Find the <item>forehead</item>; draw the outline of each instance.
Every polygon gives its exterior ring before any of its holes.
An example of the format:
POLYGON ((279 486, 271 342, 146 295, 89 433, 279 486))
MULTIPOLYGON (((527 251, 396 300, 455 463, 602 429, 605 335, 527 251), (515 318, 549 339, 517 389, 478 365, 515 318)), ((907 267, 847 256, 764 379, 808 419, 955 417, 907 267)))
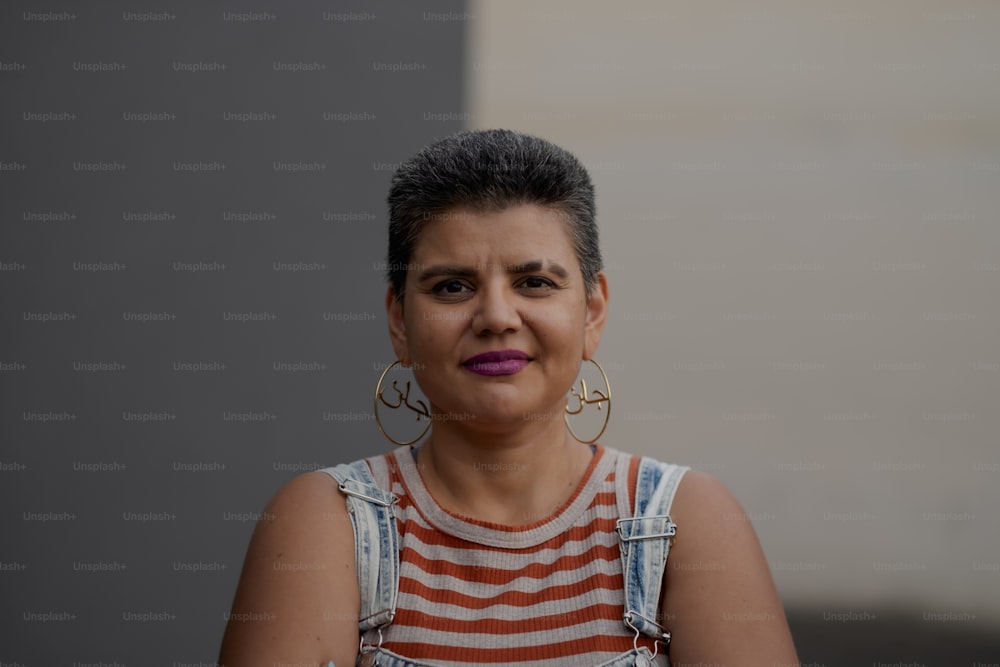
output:
POLYGON ((523 204, 497 211, 479 212, 463 208, 453 209, 447 212, 428 216, 414 245, 412 258, 416 261, 436 261, 442 259, 463 259, 474 260, 481 257, 503 255, 521 255, 544 256, 562 261, 567 265, 576 262, 575 252, 569 230, 566 215, 563 211, 533 204, 523 204))

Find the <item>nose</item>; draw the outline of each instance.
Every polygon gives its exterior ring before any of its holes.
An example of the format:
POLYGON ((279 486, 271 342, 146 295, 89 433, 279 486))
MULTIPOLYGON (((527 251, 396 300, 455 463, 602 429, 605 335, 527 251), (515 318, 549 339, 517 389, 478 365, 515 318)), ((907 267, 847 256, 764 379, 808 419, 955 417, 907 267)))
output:
POLYGON ((518 331, 522 324, 522 319, 515 302, 516 295, 504 286, 484 286, 480 288, 472 323, 474 331, 480 335, 488 333, 499 334, 518 331))

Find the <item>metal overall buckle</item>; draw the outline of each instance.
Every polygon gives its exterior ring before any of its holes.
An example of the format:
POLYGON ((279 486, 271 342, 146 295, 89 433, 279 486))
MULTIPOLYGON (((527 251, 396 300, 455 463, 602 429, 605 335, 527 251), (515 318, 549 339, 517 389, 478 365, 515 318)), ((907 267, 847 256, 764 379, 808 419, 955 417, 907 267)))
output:
POLYGON ((669 631, 656 621, 637 612, 632 610, 627 610, 623 616, 625 624, 635 632, 633 640, 633 647, 637 654, 636 663, 637 667, 651 667, 652 663, 658 653, 659 645, 661 641, 667 647, 671 639, 671 635, 669 631), (637 618, 641 619, 656 627, 660 634, 660 637, 654 637, 652 656, 649 660, 639 653, 638 641, 641 633, 632 621, 637 618))
POLYGON ((382 646, 384 637, 383 639, 382 627, 389 625, 395 616, 395 610, 385 609, 367 618, 372 618, 381 614, 388 613, 388 620, 384 623, 372 629, 376 630, 378 635, 378 644, 365 643, 365 634, 371 631, 371 629, 361 634, 359 646, 359 656, 357 662, 358 667, 377 667, 378 663, 377 658, 377 653, 382 646))

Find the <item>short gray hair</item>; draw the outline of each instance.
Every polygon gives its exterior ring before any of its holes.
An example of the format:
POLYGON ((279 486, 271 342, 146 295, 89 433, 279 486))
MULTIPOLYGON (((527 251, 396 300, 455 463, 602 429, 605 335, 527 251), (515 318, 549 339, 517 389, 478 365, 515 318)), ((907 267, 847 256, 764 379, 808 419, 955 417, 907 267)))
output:
POLYGON ((567 151, 541 138, 501 129, 460 132, 432 143, 401 165, 393 175, 388 196, 389 214, 389 238, 386 276, 398 299, 402 300, 408 267, 414 246, 425 222, 458 208, 468 208, 476 212, 494 212, 522 204, 536 204, 562 212, 581 268, 587 295, 594 289, 602 263, 598 240, 594 190, 589 174, 577 158, 567 151))

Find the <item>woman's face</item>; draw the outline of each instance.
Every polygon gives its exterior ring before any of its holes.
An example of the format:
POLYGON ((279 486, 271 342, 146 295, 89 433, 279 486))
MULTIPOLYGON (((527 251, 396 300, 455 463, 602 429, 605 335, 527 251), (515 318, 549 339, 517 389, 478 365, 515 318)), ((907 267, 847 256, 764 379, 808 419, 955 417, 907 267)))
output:
POLYGON ((419 385, 429 399, 434 413, 442 419, 475 419, 475 425, 495 430, 517 425, 527 420, 562 419, 567 393, 577 375, 581 361, 593 356, 606 318, 607 286, 603 272, 588 300, 578 260, 560 212, 535 205, 519 205, 494 213, 475 213, 460 208, 425 223, 411 256, 402 306, 390 290, 387 299, 390 333, 397 357, 412 367, 419 385))

